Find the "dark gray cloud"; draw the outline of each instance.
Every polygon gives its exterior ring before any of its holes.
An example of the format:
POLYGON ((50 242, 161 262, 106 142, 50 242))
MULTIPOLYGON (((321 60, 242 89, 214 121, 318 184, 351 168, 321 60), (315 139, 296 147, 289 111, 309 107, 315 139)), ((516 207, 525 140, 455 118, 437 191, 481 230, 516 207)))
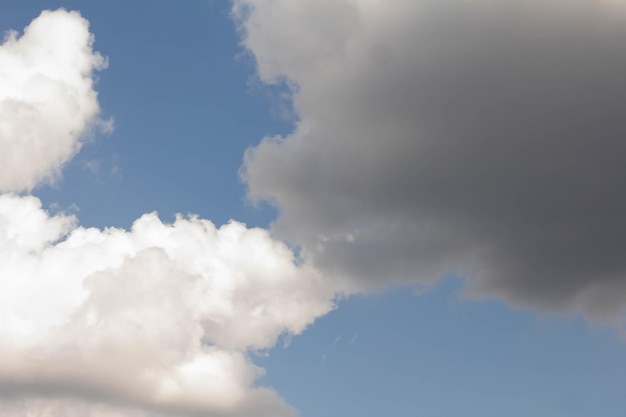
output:
POLYGON ((272 201, 282 212, 273 229, 280 235, 303 245, 303 253, 327 271, 345 277, 350 288, 402 280, 431 281, 450 271, 466 275, 475 294, 504 297, 515 303, 553 309, 580 310, 596 318, 612 318, 626 305, 626 162, 626 8, 619 2, 558 1, 373 1, 324 3, 327 13, 305 13, 313 0, 294 6, 287 0, 268 3, 247 1, 249 16, 241 19, 245 45, 257 58, 261 78, 269 83, 286 77, 294 86, 294 106, 300 118, 296 130, 286 138, 268 138, 247 152, 242 172, 252 198, 272 201), (325 31, 330 16, 348 16, 350 31, 325 31), (292 38, 289 45, 275 42, 278 30, 292 38), (316 45, 327 42, 336 46, 331 50, 316 45))

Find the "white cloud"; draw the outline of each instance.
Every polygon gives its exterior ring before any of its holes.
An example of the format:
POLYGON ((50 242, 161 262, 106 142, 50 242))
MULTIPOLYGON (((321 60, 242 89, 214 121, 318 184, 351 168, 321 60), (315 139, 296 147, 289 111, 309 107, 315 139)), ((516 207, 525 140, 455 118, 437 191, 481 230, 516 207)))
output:
MULTIPOLYGON (((89 403, 77 400, 65 399, 63 400, 59 399, 37 400, 31 399, 21 400, 4 401, 0 410, 0 417, 13 417, 17 416, 38 417, 148 417, 147 413, 125 407, 117 407, 100 404, 89 403)), ((158 417, 154 413, 153 417, 158 417)))
POLYGON ((97 95, 93 88, 93 71, 106 67, 106 60, 92 49, 93 38, 88 29, 88 22, 77 13, 59 10, 55 12, 45 11, 26 28, 22 37, 15 31, 8 32, 0 48, 0 147, 0 191, 16 191, 29 190, 42 181, 53 181, 60 169, 81 147, 80 137, 95 123, 99 110, 97 95))
POLYGON ((62 215, 48 216, 36 198, 2 195, 0 201, 0 397, 13 392, 22 397, 94 397, 100 402, 191 414, 195 412, 242 415, 248 410, 267 407, 270 414, 289 415, 290 411, 271 389, 255 388, 254 382, 263 371, 253 365, 245 352, 272 347, 281 333, 298 334, 317 317, 331 310, 333 296, 317 273, 307 265, 296 265, 293 253, 283 244, 272 239, 264 229, 249 229, 236 221, 218 228, 207 220, 178 218, 172 225, 164 224, 153 214, 147 214, 136 221, 130 231, 112 228, 104 230, 76 227, 74 218, 62 215))
POLYGON ((626 29, 622 3, 554 0, 418 0, 258 1, 236 0, 233 11, 243 36, 243 44, 255 58, 260 79, 268 84, 288 80, 298 121, 295 131, 284 137, 268 137, 247 151, 242 172, 252 199, 267 199, 279 208, 280 216, 272 229, 277 235, 303 246, 302 253, 324 272, 341 278, 351 288, 369 288, 395 281, 418 280, 428 285, 446 273, 459 273, 469 278, 477 295, 499 296, 518 304, 580 312, 595 318, 615 318, 626 306, 626 262, 621 249, 626 245, 625 200, 623 190, 626 125, 623 110, 626 106, 626 29))
MULTIPOLYGON (((272 238, 268 232, 233 221, 218 228, 206 219, 178 217, 173 224, 163 224, 154 212, 140 217, 130 230, 83 228, 74 216, 46 212, 37 197, 0 194, 0 417, 62 417, 275 416, 290 416, 296 414, 272 389, 256 385, 264 371, 253 363, 249 353, 272 348, 281 334, 295 335, 333 307, 334 292, 311 265, 299 261, 285 244, 272 238)), ((27 190, 58 175, 64 163, 80 148, 80 138, 97 119, 98 105, 91 75, 106 63, 92 48, 93 36, 88 33, 88 22, 75 12, 44 12, 30 24, 21 38, 10 32, 0 51, 0 191, 27 190)))

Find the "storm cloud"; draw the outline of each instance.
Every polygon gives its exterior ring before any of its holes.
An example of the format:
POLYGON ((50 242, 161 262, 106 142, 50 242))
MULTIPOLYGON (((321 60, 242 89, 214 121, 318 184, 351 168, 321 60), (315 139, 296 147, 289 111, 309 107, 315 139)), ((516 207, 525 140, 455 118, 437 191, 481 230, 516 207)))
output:
POLYGON ((279 208, 280 216, 272 228, 278 235, 302 246, 302 254, 327 273, 340 278, 348 289, 365 289, 397 282, 417 281, 428 284, 449 273, 467 277, 470 292, 476 296, 501 297, 515 304, 560 311, 580 311, 594 319, 614 319, 626 305, 626 194, 626 139, 626 11, 622 2, 596 1, 526 0, 316 1, 270 1, 237 0, 234 8, 245 46, 255 60, 261 81, 272 84, 284 82, 291 87, 294 112, 298 119, 294 132, 284 137, 268 137, 246 153, 241 173, 252 200, 267 200, 279 208))

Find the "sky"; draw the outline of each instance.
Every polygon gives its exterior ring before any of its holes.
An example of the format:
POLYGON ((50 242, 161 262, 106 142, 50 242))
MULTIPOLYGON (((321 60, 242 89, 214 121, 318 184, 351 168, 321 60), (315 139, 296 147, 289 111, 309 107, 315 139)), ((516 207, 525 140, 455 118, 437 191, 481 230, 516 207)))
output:
POLYGON ((279 0, 94 2, 40 0, 0 3, 0 165, 0 417, 375 417, 390 416, 457 417, 523 416, 554 417, 622 416, 626 405, 626 274, 625 163, 626 141, 626 7, 621 0, 279 0))

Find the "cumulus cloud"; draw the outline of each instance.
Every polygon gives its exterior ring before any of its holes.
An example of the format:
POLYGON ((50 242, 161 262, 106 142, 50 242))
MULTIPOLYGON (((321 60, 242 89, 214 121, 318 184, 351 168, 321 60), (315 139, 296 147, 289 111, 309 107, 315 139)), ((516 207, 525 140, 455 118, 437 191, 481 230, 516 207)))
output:
POLYGON ((292 133, 284 137, 266 137, 259 145, 247 151, 241 173, 252 199, 270 201, 281 210, 273 231, 302 246, 302 253, 327 273, 343 277, 349 288, 367 288, 395 281, 418 280, 428 283, 449 272, 468 277, 474 295, 503 297, 514 303, 568 311, 581 311, 593 318, 614 318, 626 305, 626 227, 624 186, 626 142, 626 29, 622 2, 545 0, 420 0, 264 1, 236 0, 233 9, 245 46, 255 59, 260 79, 268 83, 288 82, 299 122, 292 133))
MULTIPOLYGON (((220 227, 197 217, 178 217, 173 224, 163 224, 155 213, 143 215, 129 230, 81 228, 73 215, 48 213, 36 197, 6 193, 0 195, 0 417, 34 416, 47 417, 293 416, 295 412, 272 389, 256 384, 263 371, 252 362, 254 352, 272 348, 281 334, 295 335, 333 307, 334 292, 311 265, 300 261, 285 244, 272 238, 267 230, 251 228, 234 221, 220 227)), ((93 36, 89 34, 87 21, 73 11, 44 12, 28 26, 21 38, 11 31, 0 49, 0 190, 25 190, 54 177, 80 146, 80 138, 98 116, 98 103, 92 80, 93 71, 104 66, 104 60, 92 48, 93 36)))
POLYGON ((291 415, 291 411, 272 390, 253 385, 262 371, 251 362, 247 351, 271 348, 282 333, 298 334, 315 319, 332 309, 332 294, 316 272, 306 265, 297 265, 293 253, 282 243, 273 240, 265 229, 247 229, 243 224, 232 222, 218 228, 205 219, 180 217, 172 224, 163 224, 154 213, 145 215, 136 221, 130 231, 112 228, 103 230, 77 227, 73 217, 60 214, 51 216, 41 208, 37 198, 2 195, 0 201, 0 399, 35 398, 34 404, 47 409, 53 406, 40 398, 75 397, 130 407, 183 414, 243 415, 291 415))
POLYGON ((96 122, 99 109, 93 76, 94 71, 106 67, 106 60, 91 48, 94 40, 88 29, 88 22, 77 13, 59 10, 55 12, 45 11, 26 28, 22 36, 14 31, 8 31, 0 48, 0 143, 0 192, 29 190, 42 181, 54 180, 63 164, 69 160, 81 147, 80 137, 96 122))

